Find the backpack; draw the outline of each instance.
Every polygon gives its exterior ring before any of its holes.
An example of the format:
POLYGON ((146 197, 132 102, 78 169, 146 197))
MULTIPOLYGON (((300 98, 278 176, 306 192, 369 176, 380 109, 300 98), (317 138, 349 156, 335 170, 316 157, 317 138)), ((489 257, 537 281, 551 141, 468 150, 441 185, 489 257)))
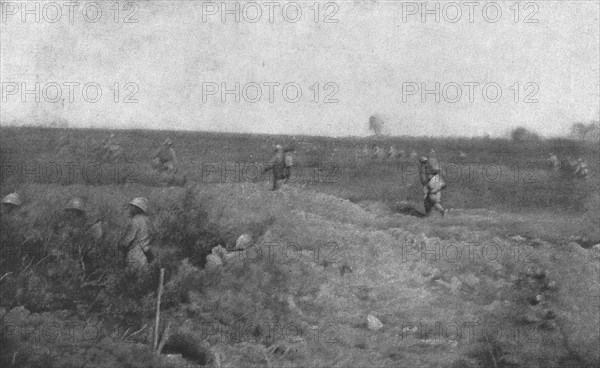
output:
POLYGON ((154 253, 153 253, 152 249, 154 245, 156 237, 156 232, 152 222, 148 217, 145 217, 146 224, 147 224, 150 236, 150 240, 149 247, 148 251, 145 251, 144 254, 146 256, 147 260, 148 263, 152 263, 155 259, 156 258, 154 253))
POLYGON ((435 158, 429 158, 427 162, 427 169, 428 173, 432 174, 436 174, 440 173, 441 169, 441 167, 437 159, 435 158))
POLYGON ((293 156, 291 152, 286 152, 284 156, 285 166, 288 167, 292 167, 293 165, 293 156))

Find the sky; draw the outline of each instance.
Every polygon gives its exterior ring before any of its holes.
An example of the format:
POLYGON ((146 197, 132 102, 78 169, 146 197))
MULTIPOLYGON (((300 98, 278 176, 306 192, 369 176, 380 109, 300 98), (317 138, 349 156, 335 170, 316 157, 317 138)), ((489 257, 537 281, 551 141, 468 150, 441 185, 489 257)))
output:
POLYGON ((81 1, 75 9, 60 1, 29 1, 25 10, 21 2, 3 2, 0 23, 0 77, 1 83, 0 124, 46 124, 53 121, 65 121, 72 127, 133 128, 338 136, 367 136, 369 116, 379 115, 385 123, 385 132, 394 135, 462 136, 502 136, 517 126, 525 126, 547 137, 565 134, 573 122, 600 119, 600 68, 599 1, 554 1, 526 2, 500 1, 493 3, 475 1, 471 8, 463 2, 429 2, 423 10, 420 2, 374 1, 317 2, 312 1, 254 2, 155 1, 120 2, 116 8, 114 1, 92 3, 81 1))

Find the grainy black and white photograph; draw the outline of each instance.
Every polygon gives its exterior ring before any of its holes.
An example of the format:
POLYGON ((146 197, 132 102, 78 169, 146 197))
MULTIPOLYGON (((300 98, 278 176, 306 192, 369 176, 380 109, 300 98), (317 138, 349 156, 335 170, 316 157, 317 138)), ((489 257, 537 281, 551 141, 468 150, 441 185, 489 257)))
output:
POLYGON ((5 368, 592 368, 600 365, 600 0, 403 1, 399 0, 0 0, 0 365, 5 368))

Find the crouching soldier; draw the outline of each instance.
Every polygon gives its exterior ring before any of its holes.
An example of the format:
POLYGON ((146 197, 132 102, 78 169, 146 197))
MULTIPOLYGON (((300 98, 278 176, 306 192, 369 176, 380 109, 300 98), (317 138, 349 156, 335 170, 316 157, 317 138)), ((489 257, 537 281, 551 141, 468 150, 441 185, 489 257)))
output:
POLYGON ((22 203, 21 199, 18 193, 11 193, 2 198, 0 217, 0 266, 3 271, 8 270, 16 270, 15 266, 21 263, 18 258, 21 254, 20 249, 24 241, 24 237, 22 231, 22 222, 17 213, 17 212, 22 203))
POLYGON ((98 252, 98 244, 103 237, 104 233, 101 220, 93 220, 88 218, 86 207, 82 198, 74 197, 67 204, 64 209, 67 216, 65 223, 59 225, 62 243, 68 247, 69 255, 74 259, 78 260, 85 274, 90 274, 93 270, 94 266, 93 261, 95 252, 98 252))
POLYGON ((439 168, 435 165, 431 165, 426 157, 422 157, 418 160, 420 161, 419 173, 421 182, 423 186, 424 200, 424 204, 426 216, 429 216, 432 208, 434 208, 440 212, 442 216, 446 215, 447 211, 441 204, 441 193, 446 185, 441 178, 439 174, 439 168))
POLYGON ((152 165, 154 169, 160 172, 166 171, 171 172, 176 171, 177 164, 177 160, 175 152, 173 148, 173 142, 171 139, 167 138, 157 150, 154 155, 152 165))
POLYGON ((282 146, 277 144, 274 148, 275 154, 264 169, 264 173, 272 169, 273 175, 273 185, 272 190, 274 191, 278 190, 280 185, 280 181, 286 179, 284 172, 285 164, 285 159, 282 146))
POLYGON ((131 219, 128 230, 122 241, 122 246, 126 253, 125 259, 128 267, 136 269, 140 269, 153 260, 153 256, 150 248, 152 233, 152 226, 147 215, 149 204, 148 200, 143 197, 138 197, 129 202, 129 215, 131 219))

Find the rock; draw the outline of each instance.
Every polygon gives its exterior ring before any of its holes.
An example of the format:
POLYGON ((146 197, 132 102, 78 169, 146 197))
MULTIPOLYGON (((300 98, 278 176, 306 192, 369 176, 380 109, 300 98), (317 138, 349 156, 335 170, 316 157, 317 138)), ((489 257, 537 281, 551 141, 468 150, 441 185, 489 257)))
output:
POLYGON ((543 301, 544 299, 543 295, 539 294, 534 298, 534 299, 536 303, 537 304, 543 301))
POLYGON ((371 314, 370 313, 367 317, 367 320, 368 328, 373 331, 376 331, 382 328, 383 326, 382 322, 377 318, 371 314))
POLYGON ((533 310, 528 310, 522 317, 522 322, 527 323, 536 323, 540 321, 540 320, 533 310))
POLYGON ((551 320, 556 318, 557 316, 555 312, 553 310, 549 309, 545 309, 542 313, 542 318, 547 320, 551 320))
POLYGON ((219 256, 215 254, 209 254, 206 258, 206 268, 209 269, 215 269, 223 265, 223 263, 220 256, 219 256))
POLYGON ((224 258, 225 254, 227 254, 227 250, 223 247, 220 245, 217 246, 212 248, 212 254, 219 256, 220 258, 224 258))
POLYGON ((539 238, 536 238, 530 241, 530 242, 532 246, 540 246, 544 244, 543 240, 539 238))
POLYGON ((453 276, 451 280, 450 288, 453 293, 455 293, 459 291, 462 286, 462 284, 460 280, 457 277, 453 276))
POLYGON ((462 278, 463 283, 464 283, 468 286, 473 288, 477 286, 478 285, 480 281, 479 278, 472 274, 469 274, 462 278))
POLYGON ((353 271, 351 267, 346 264, 343 264, 340 268, 340 274, 342 277, 347 273, 351 273, 353 271))
POLYGON ((241 235, 240 235, 236 241, 235 248, 233 249, 242 250, 243 250, 250 246, 250 245, 252 241, 252 237, 249 233, 245 233, 241 235))
POLYGON ((551 290, 557 290, 557 283, 554 281, 548 281, 544 286, 546 289, 551 290))

